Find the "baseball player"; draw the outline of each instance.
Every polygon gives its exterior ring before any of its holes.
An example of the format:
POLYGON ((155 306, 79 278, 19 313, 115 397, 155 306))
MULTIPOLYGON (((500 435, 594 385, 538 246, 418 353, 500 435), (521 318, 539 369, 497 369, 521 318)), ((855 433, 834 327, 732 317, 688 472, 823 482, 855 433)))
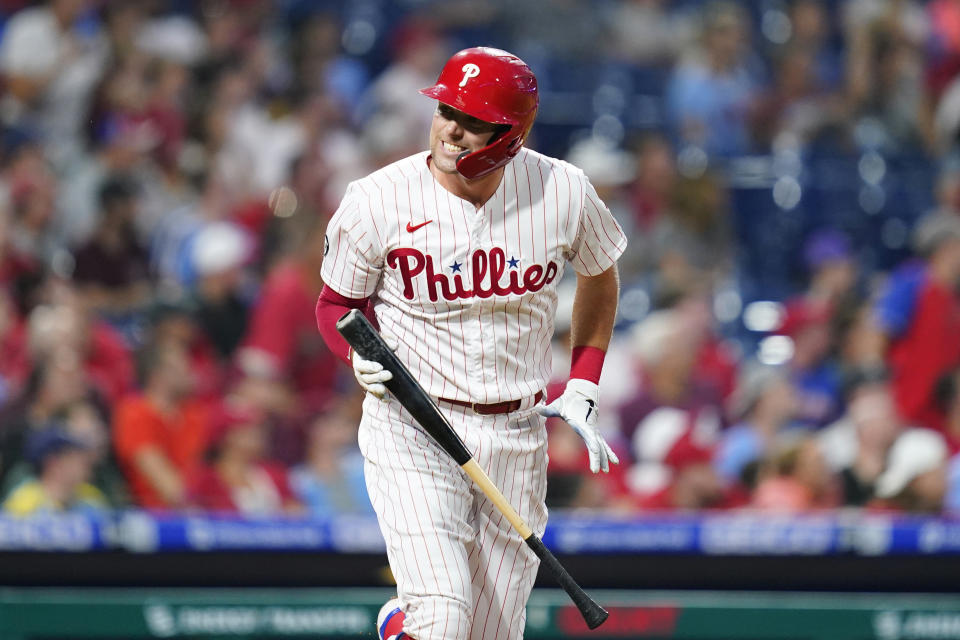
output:
POLYGON ((445 64, 435 85, 420 92, 438 101, 429 136, 429 150, 398 161, 350 185, 327 230, 328 247, 322 270, 325 287, 317 304, 318 326, 331 349, 350 364, 367 393, 359 435, 367 486, 387 547, 389 561, 397 582, 398 597, 385 604, 378 622, 379 638, 427 640, 486 640, 523 638, 526 602, 536 577, 538 560, 478 488, 383 387, 391 373, 353 354, 335 329, 335 320, 351 308, 362 308, 458 432, 477 461, 536 533, 542 535, 546 520, 546 416, 562 416, 585 440, 593 473, 619 461, 596 428, 599 377, 619 298, 616 261, 627 245, 624 234, 583 173, 571 165, 523 148, 539 106, 536 79, 526 63, 502 50, 475 47, 457 53, 445 64), (562 396, 548 406, 542 400, 551 372, 550 348, 558 282, 568 262, 577 272, 578 285, 572 319, 573 356, 570 379, 562 396))

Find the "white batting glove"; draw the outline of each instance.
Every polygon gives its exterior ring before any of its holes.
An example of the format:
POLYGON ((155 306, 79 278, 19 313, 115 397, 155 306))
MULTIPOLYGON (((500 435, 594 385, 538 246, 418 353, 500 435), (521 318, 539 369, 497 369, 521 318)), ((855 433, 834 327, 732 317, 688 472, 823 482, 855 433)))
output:
POLYGON ((546 417, 559 417, 566 421, 584 440, 589 452, 590 469, 594 473, 600 471, 609 472, 609 462, 620 464, 617 457, 595 426, 597 421, 599 389, 597 384, 583 379, 572 378, 568 382, 562 395, 550 404, 537 406, 536 411, 546 417))
MULTIPOLYGON (((361 387, 366 391, 379 398, 383 398, 387 394, 387 389, 383 383, 392 379, 392 373, 384 368, 382 364, 376 361, 363 359, 356 351, 351 350, 351 360, 355 376, 361 387)), ((398 341, 391 336, 382 336, 389 348, 395 352, 398 347, 398 341)))

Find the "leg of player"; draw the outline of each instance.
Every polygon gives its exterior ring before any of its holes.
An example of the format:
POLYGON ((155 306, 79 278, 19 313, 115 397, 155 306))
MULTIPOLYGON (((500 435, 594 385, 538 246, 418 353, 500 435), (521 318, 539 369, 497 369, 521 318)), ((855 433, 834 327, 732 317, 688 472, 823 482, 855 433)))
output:
MULTIPOLYGON (((367 411, 360 432, 361 449, 366 457, 365 471, 368 488, 387 546, 388 557, 397 581, 399 600, 384 607, 377 627, 385 624, 382 639, 403 630, 411 640, 493 640, 522 638, 526 603, 536 575, 538 561, 509 523, 453 461, 436 447, 424 434, 404 421, 397 402, 367 400, 381 412, 367 411)), ((462 425, 466 442, 477 460, 533 529, 541 534, 546 521, 545 495, 546 441, 543 419, 532 410, 484 417, 467 408, 448 408, 450 421, 462 425)))
MULTIPOLYGON (((539 561, 499 510, 475 486, 476 513, 473 526, 479 532, 474 542, 468 545, 473 588, 474 619, 470 640, 522 639, 525 625, 526 605, 537 574, 539 561)), ((467 423, 470 432, 482 434, 473 450, 478 464, 485 469, 507 499, 535 532, 542 535, 547 519, 546 500, 546 436, 542 418, 534 412, 521 411, 516 413, 477 417, 476 424, 467 423)))
POLYGON ((409 423, 410 419, 394 399, 377 400, 368 395, 359 436, 360 446, 365 458, 366 483, 387 548, 387 555, 397 583, 399 605, 385 612, 383 623, 395 608, 402 608, 402 619, 395 612, 387 624, 399 625, 409 640, 468 640, 472 621, 472 589, 465 543, 476 535, 470 523, 473 500, 470 481, 455 462, 421 431, 409 423))

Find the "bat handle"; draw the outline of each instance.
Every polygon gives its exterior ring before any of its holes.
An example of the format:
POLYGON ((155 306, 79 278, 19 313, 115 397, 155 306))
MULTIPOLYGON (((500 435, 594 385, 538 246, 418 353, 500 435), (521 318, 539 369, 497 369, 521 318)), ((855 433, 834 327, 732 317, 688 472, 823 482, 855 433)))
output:
POLYGON ((540 538, 532 534, 524 540, 551 573, 555 576, 559 584, 568 594, 581 613, 589 629, 594 629, 601 625, 609 616, 608 612, 586 594, 570 575, 555 556, 546 547, 540 538))

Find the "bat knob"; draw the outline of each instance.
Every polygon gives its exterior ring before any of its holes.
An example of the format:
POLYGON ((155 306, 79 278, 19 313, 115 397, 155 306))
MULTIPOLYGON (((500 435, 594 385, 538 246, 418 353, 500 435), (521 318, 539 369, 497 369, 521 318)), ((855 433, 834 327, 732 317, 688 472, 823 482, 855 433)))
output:
POLYGON ((595 607, 584 614, 584 619, 589 629, 595 629, 605 622, 609 616, 609 614, 606 610, 599 606, 595 607))

